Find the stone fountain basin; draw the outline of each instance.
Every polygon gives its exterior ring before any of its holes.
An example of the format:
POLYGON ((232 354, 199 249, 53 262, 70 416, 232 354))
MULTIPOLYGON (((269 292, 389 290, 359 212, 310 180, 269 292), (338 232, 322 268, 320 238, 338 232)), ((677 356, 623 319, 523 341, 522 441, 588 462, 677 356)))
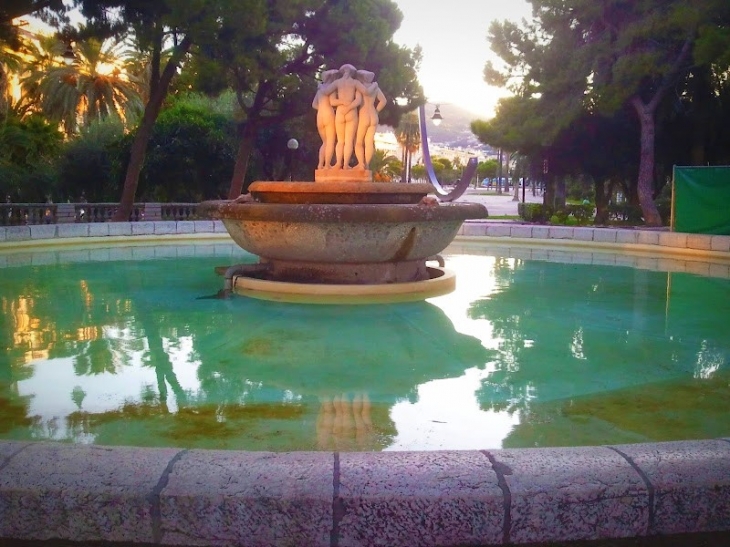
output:
POLYGON ((423 260, 440 252, 453 240, 465 219, 487 218, 487 210, 482 204, 460 203, 433 205, 405 205, 287 204, 237 203, 230 201, 207 201, 200 204, 198 211, 202 214, 222 221, 234 241, 245 250, 269 260, 333 263, 375 263, 423 260))

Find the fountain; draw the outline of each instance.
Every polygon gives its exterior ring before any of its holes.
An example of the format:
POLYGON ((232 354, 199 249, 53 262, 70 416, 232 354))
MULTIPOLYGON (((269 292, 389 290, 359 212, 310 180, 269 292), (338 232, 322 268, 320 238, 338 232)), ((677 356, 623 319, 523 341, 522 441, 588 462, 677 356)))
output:
POLYGON ((276 181, 256 181, 250 187, 250 192, 235 200, 206 201, 198 209, 203 214, 222 221, 234 241, 242 248, 260 257, 259 263, 220 268, 226 279, 225 289, 258 298, 295 302, 345 303, 419 300, 451 292, 455 285, 455 276, 443 267, 443 262, 438 255, 454 238, 464 220, 488 217, 484 205, 469 203, 442 203, 430 193, 444 199, 433 185, 373 182, 373 174, 368 168, 374 149, 374 136, 379 114, 387 101, 371 73, 346 64, 338 70, 326 70, 313 102, 322 143, 313 181, 280 182, 276 181), (350 167, 353 152, 358 164, 350 167), (438 266, 426 264, 433 260, 438 261, 438 266))

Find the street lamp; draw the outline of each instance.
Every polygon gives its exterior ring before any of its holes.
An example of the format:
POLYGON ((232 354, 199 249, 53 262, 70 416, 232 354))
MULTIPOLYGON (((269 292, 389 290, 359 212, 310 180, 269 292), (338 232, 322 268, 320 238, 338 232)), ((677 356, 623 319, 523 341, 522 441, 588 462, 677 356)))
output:
POLYGON ((62 55, 63 62, 66 66, 70 66, 74 63, 76 59, 71 42, 68 42, 65 50, 62 55))
MULTIPOLYGON (((436 191, 437 197, 442 201, 454 201, 464 193, 475 175, 478 163, 478 158, 474 157, 470 157, 460 179, 451 191, 446 191, 437 179, 432 162, 428 145, 427 125, 425 111, 425 105, 419 105, 419 119, 423 161, 429 178, 436 191)), ((436 127, 440 124, 443 118, 440 112, 440 105, 437 104, 433 115, 431 119, 436 127)))
POLYGON ((435 110, 433 115, 431 118, 433 124, 438 127, 441 123, 443 120, 443 118, 440 112, 440 105, 436 104, 438 105, 435 105, 435 110))
POLYGON ((298 140, 294 138, 290 138, 287 142, 288 156, 288 163, 289 181, 292 181, 292 168, 293 158, 295 153, 299 146, 298 140))

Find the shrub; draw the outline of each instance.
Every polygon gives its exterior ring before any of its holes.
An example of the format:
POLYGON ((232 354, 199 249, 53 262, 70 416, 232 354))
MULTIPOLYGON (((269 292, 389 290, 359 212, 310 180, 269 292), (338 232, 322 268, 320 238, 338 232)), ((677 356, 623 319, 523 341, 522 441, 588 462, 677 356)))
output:
POLYGON ((640 207, 632 205, 628 203, 614 204, 613 203, 608 205, 608 210, 609 220, 633 223, 636 224, 643 222, 643 214, 640 207))
POLYGON ((551 208, 538 203, 524 203, 520 202, 518 205, 518 215, 524 220, 528 222, 532 222, 545 223, 550 216, 552 212, 551 208))
POLYGON ((229 185, 235 160, 236 145, 235 126, 232 119, 200 106, 178 102, 160 114, 149 143, 145 164, 140 177, 138 199, 150 201, 197 201, 208 198, 225 196, 229 185))
POLYGON ((83 192, 88 201, 97 202, 117 201, 120 196, 125 164, 124 160, 127 144, 122 123, 110 117, 84 127, 79 136, 65 145, 58 161, 59 181, 59 191, 62 197, 76 202, 83 192))
POLYGON ((666 184, 662 189, 662 190, 655 200, 655 204, 662 220, 662 223, 667 226, 671 223, 671 218, 672 184, 666 184))
POLYGON ((576 204, 574 205, 567 205, 565 209, 575 220, 575 225, 586 225, 592 222, 593 218, 594 218, 595 208, 593 204, 576 204))
POLYGON ((593 220, 594 212, 594 206, 591 204, 567 205, 559 210, 555 210, 551 207, 547 207, 542 204, 528 203, 518 203, 518 213, 521 218, 528 222, 536 222, 543 223, 548 221, 553 224, 587 225, 593 220))
POLYGON ((0 195, 4 198, 7 194, 15 202, 44 202, 47 195, 53 194, 56 181, 55 172, 51 161, 61 145, 62 135, 59 130, 37 115, 21 120, 11 115, 0 126, 0 195))

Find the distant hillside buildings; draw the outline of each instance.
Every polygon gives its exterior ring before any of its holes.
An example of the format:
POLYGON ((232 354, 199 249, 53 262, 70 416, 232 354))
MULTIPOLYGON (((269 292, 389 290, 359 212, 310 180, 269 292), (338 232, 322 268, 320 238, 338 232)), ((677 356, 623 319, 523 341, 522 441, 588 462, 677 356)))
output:
MULTIPOLYGON (((480 162, 490 159, 498 159, 498 152, 489 146, 478 144, 467 146, 460 146, 448 143, 433 142, 435 141, 429 137, 429 150, 432 158, 437 157, 443 157, 455 163, 458 158, 458 162, 463 165, 467 162, 469 158, 476 156, 480 162)), ((375 134, 375 145, 376 149, 381 150, 399 159, 402 157, 402 148, 398 143, 393 130, 383 130, 375 134)), ((422 154, 420 150, 413 154, 413 162, 416 164, 422 163, 422 154)))

